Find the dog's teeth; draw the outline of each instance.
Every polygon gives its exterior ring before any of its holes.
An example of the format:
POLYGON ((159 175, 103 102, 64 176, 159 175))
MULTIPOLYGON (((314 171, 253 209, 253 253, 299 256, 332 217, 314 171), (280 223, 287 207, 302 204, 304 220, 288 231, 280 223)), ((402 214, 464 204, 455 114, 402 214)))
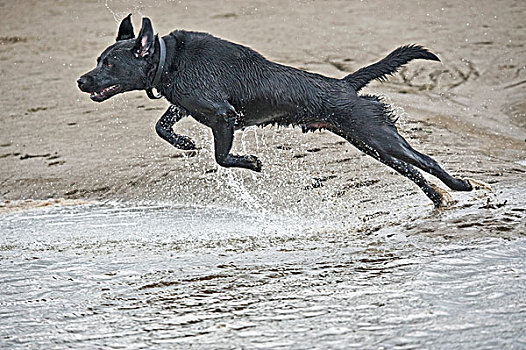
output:
POLYGON ((108 87, 107 87, 98 92, 92 92, 90 93, 90 97, 95 98, 101 98, 105 97, 109 94, 112 94, 118 87, 118 85, 113 85, 108 87))

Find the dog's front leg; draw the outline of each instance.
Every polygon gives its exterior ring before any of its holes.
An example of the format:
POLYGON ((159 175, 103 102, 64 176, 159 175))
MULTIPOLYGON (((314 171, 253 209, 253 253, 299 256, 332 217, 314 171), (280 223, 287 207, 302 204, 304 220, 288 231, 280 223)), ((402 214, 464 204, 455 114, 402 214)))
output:
POLYGON ((186 111, 179 107, 174 105, 171 105, 158 121, 155 127, 157 134, 163 139, 177 148, 185 150, 192 150, 196 149, 194 142, 188 137, 174 133, 172 127, 180 120, 187 115, 186 111))
POLYGON ((218 164, 224 167, 239 167, 249 169, 260 173, 263 164, 254 156, 250 155, 233 155, 229 153, 232 147, 234 132, 234 120, 222 116, 218 116, 220 120, 212 125, 212 129, 215 143, 215 159, 218 164))

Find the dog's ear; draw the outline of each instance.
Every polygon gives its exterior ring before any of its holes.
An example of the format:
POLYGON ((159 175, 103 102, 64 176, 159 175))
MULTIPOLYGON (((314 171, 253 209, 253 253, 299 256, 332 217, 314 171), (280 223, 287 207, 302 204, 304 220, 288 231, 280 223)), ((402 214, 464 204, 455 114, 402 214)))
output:
POLYGON ((116 41, 126 40, 134 38, 134 32, 131 20, 131 14, 130 14, 122 20, 120 24, 118 34, 116 38, 116 41))
POLYGON ((140 32, 136 40, 135 49, 138 57, 145 57, 151 54, 153 54, 154 50, 154 37, 153 28, 150 19, 145 16, 142 21, 142 27, 140 32))

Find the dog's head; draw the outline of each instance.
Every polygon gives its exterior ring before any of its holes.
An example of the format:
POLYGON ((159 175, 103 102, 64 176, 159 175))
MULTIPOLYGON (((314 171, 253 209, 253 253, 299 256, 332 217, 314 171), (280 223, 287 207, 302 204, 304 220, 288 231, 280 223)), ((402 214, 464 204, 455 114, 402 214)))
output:
POLYGON ((101 55, 97 58, 97 65, 94 69, 80 77, 77 81, 79 87, 81 91, 89 93, 92 100, 97 102, 101 102, 119 93, 135 90, 142 90, 148 88, 148 82, 151 80, 156 68, 153 55, 155 48, 155 37, 150 19, 144 17, 142 21, 142 28, 137 38, 134 37, 131 14, 122 20, 115 43, 104 50, 101 55))

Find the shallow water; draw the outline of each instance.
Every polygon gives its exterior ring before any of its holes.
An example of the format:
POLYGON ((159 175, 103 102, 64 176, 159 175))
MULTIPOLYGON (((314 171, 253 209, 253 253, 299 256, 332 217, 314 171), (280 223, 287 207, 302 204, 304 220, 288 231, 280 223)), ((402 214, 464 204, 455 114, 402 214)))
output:
MULTIPOLYGON (((424 348, 465 349, 517 349, 526 347, 526 240, 521 233, 509 236, 464 234, 458 237, 421 230, 416 234, 412 225, 387 227, 367 233, 311 219, 291 218, 263 212, 259 214, 213 208, 190 208, 170 206, 128 206, 121 203, 43 209, 4 214, 0 218, 0 348, 126 348, 281 349, 420 349, 424 348)), ((451 214, 426 219, 434 225, 454 225, 456 218, 451 214)), ((516 210, 516 215, 501 225, 524 225, 523 212, 516 210)))

